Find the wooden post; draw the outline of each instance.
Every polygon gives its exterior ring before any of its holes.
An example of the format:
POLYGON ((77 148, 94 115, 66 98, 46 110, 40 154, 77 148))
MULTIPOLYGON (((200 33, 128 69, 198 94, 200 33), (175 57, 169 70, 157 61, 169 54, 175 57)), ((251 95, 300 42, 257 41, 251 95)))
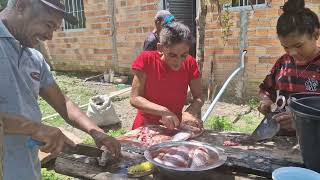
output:
POLYGON ((198 10, 198 14, 196 19, 197 29, 197 48, 196 57, 199 67, 201 78, 202 76, 203 71, 204 55, 204 50, 205 32, 206 20, 207 12, 207 8, 206 1, 204 0, 200 0, 200 9, 198 10))
POLYGON ((4 145, 3 140, 3 135, 4 137, 3 128, 3 121, 1 115, 0 117, 0 180, 3 180, 3 163, 2 165, 3 161, 3 143, 4 145))

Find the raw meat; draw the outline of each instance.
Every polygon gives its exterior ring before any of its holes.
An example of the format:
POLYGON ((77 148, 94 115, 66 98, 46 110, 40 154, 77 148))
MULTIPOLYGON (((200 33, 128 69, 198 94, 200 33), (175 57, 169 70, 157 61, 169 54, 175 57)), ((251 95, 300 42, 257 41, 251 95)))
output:
POLYGON ((201 132, 197 134, 190 134, 187 130, 186 133, 181 133, 185 131, 176 130, 178 129, 172 130, 168 129, 163 126, 157 125, 150 125, 152 126, 141 127, 127 133, 123 136, 116 138, 120 141, 131 141, 136 143, 140 143, 142 145, 146 147, 156 144, 172 140, 176 140, 177 141, 181 139, 186 140, 189 138, 192 138, 201 135, 202 132, 201 132))
POLYGON ((225 141, 224 141, 223 145, 226 146, 236 146, 240 145, 240 143, 235 141, 229 140, 225 141))
POLYGON ((207 149, 203 147, 187 146, 179 146, 177 147, 170 147, 162 150, 155 153, 154 160, 159 163, 170 167, 179 168, 193 168, 193 169, 206 166, 208 163, 216 161, 217 157, 213 157, 212 161, 210 158, 210 155, 207 149))
POLYGON ((161 129, 157 129, 149 127, 143 127, 141 131, 140 132, 137 137, 138 141, 139 141, 144 145, 149 146, 166 141, 171 139, 171 136, 173 133, 163 128, 161 129))
POLYGON ((191 164, 190 168, 194 168, 201 167, 205 166, 209 161, 210 157, 209 158, 209 153, 207 149, 202 147, 198 147, 200 148, 195 149, 193 153, 192 163, 191 164))

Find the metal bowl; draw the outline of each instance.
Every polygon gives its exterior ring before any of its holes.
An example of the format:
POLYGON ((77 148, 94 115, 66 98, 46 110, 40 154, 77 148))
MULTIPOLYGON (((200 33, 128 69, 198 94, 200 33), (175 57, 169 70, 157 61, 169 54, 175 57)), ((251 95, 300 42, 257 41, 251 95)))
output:
POLYGON ((165 142, 151 146, 144 152, 144 155, 147 160, 155 165, 159 170, 161 174, 165 174, 171 176, 171 177, 184 176, 197 176, 200 174, 204 175, 205 174, 210 170, 214 169, 224 164, 227 158, 225 154, 223 149, 217 147, 213 147, 208 144, 196 141, 181 141, 177 142, 167 141, 169 142, 165 142), (163 148, 167 148, 181 146, 187 146, 203 147, 206 148, 209 152, 210 155, 214 155, 214 157, 218 157, 218 159, 214 162, 202 167, 194 168, 173 167, 167 166, 157 162, 153 160, 156 155, 155 151, 156 152, 157 152, 163 148))

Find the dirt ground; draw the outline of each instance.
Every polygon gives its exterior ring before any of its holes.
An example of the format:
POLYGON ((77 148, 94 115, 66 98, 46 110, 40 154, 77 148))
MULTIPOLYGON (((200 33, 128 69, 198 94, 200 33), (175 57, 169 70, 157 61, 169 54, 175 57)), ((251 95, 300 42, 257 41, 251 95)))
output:
MULTIPOLYGON (((122 125, 121 128, 126 130, 130 130, 132 126, 137 110, 130 105, 129 98, 130 94, 127 93, 120 96, 113 101, 113 105, 122 125)), ((250 107, 247 105, 238 105, 231 103, 222 102, 218 102, 215 107, 211 114, 212 115, 222 116, 226 116, 233 120, 240 114, 245 114, 250 113, 255 115, 258 113, 254 110, 250 111, 250 107)), ((118 85, 105 83, 95 82, 90 81, 85 83, 87 87, 94 90, 97 94, 108 94, 112 92, 118 91, 120 89, 118 85)), ((67 124, 64 124, 62 127, 84 139, 89 136, 88 135, 78 130, 67 124)), ((202 115, 205 113, 210 105, 207 101, 202 108, 202 115)))
MULTIPOLYGON (((118 98, 113 102, 114 108, 122 123, 122 128, 129 130, 131 127, 136 114, 136 109, 131 106, 129 102, 129 94, 125 94, 118 98)), ((228 100, 228 96, 224 95, 221 97, 223 102, 218 102, 213 111, 211 115, 223 116, 227 116, 232 120, 236 118, 238 114, 243 114, 250 111, 250 107, 246 105, 238 105, 233 102, 235 101, 229 98, 228 100), (230 101, 232 103, 226 103, 230 101)), ((94 94, 109 94, 118 90, 122 89, 124 85, 117 85, 109 83, 103 83, 102 77, 99 77, 86 82, 81 85, 85 85, 89 89, 94 91, 94 94)), ((70 74, 61 74, 65 76, 68 75, 69 81, 76 81, 75 85, 78 84, 82 84, 79 82, 84 82, 87 77, 88 79, 88 74, 70 74)), ((206 111, 210 104, 206 103, 202 109, 202 116, 206 111)), ((124 86, 129 86, 129 82, 128 84, 124 86)), ((62 77, 65 78, 67 77, 62 77)))

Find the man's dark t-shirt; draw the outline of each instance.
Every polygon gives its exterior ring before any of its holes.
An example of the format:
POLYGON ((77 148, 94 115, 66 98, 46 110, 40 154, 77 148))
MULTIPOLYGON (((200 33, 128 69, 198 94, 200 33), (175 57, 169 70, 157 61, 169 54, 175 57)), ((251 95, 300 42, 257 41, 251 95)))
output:
POLYGON ((153 32, 149 34, 146 38, 144 42, 143 50, 146 51, 153 51, 157 50, 157 43, 159 43, 159 38, 157 34, 153 32))

